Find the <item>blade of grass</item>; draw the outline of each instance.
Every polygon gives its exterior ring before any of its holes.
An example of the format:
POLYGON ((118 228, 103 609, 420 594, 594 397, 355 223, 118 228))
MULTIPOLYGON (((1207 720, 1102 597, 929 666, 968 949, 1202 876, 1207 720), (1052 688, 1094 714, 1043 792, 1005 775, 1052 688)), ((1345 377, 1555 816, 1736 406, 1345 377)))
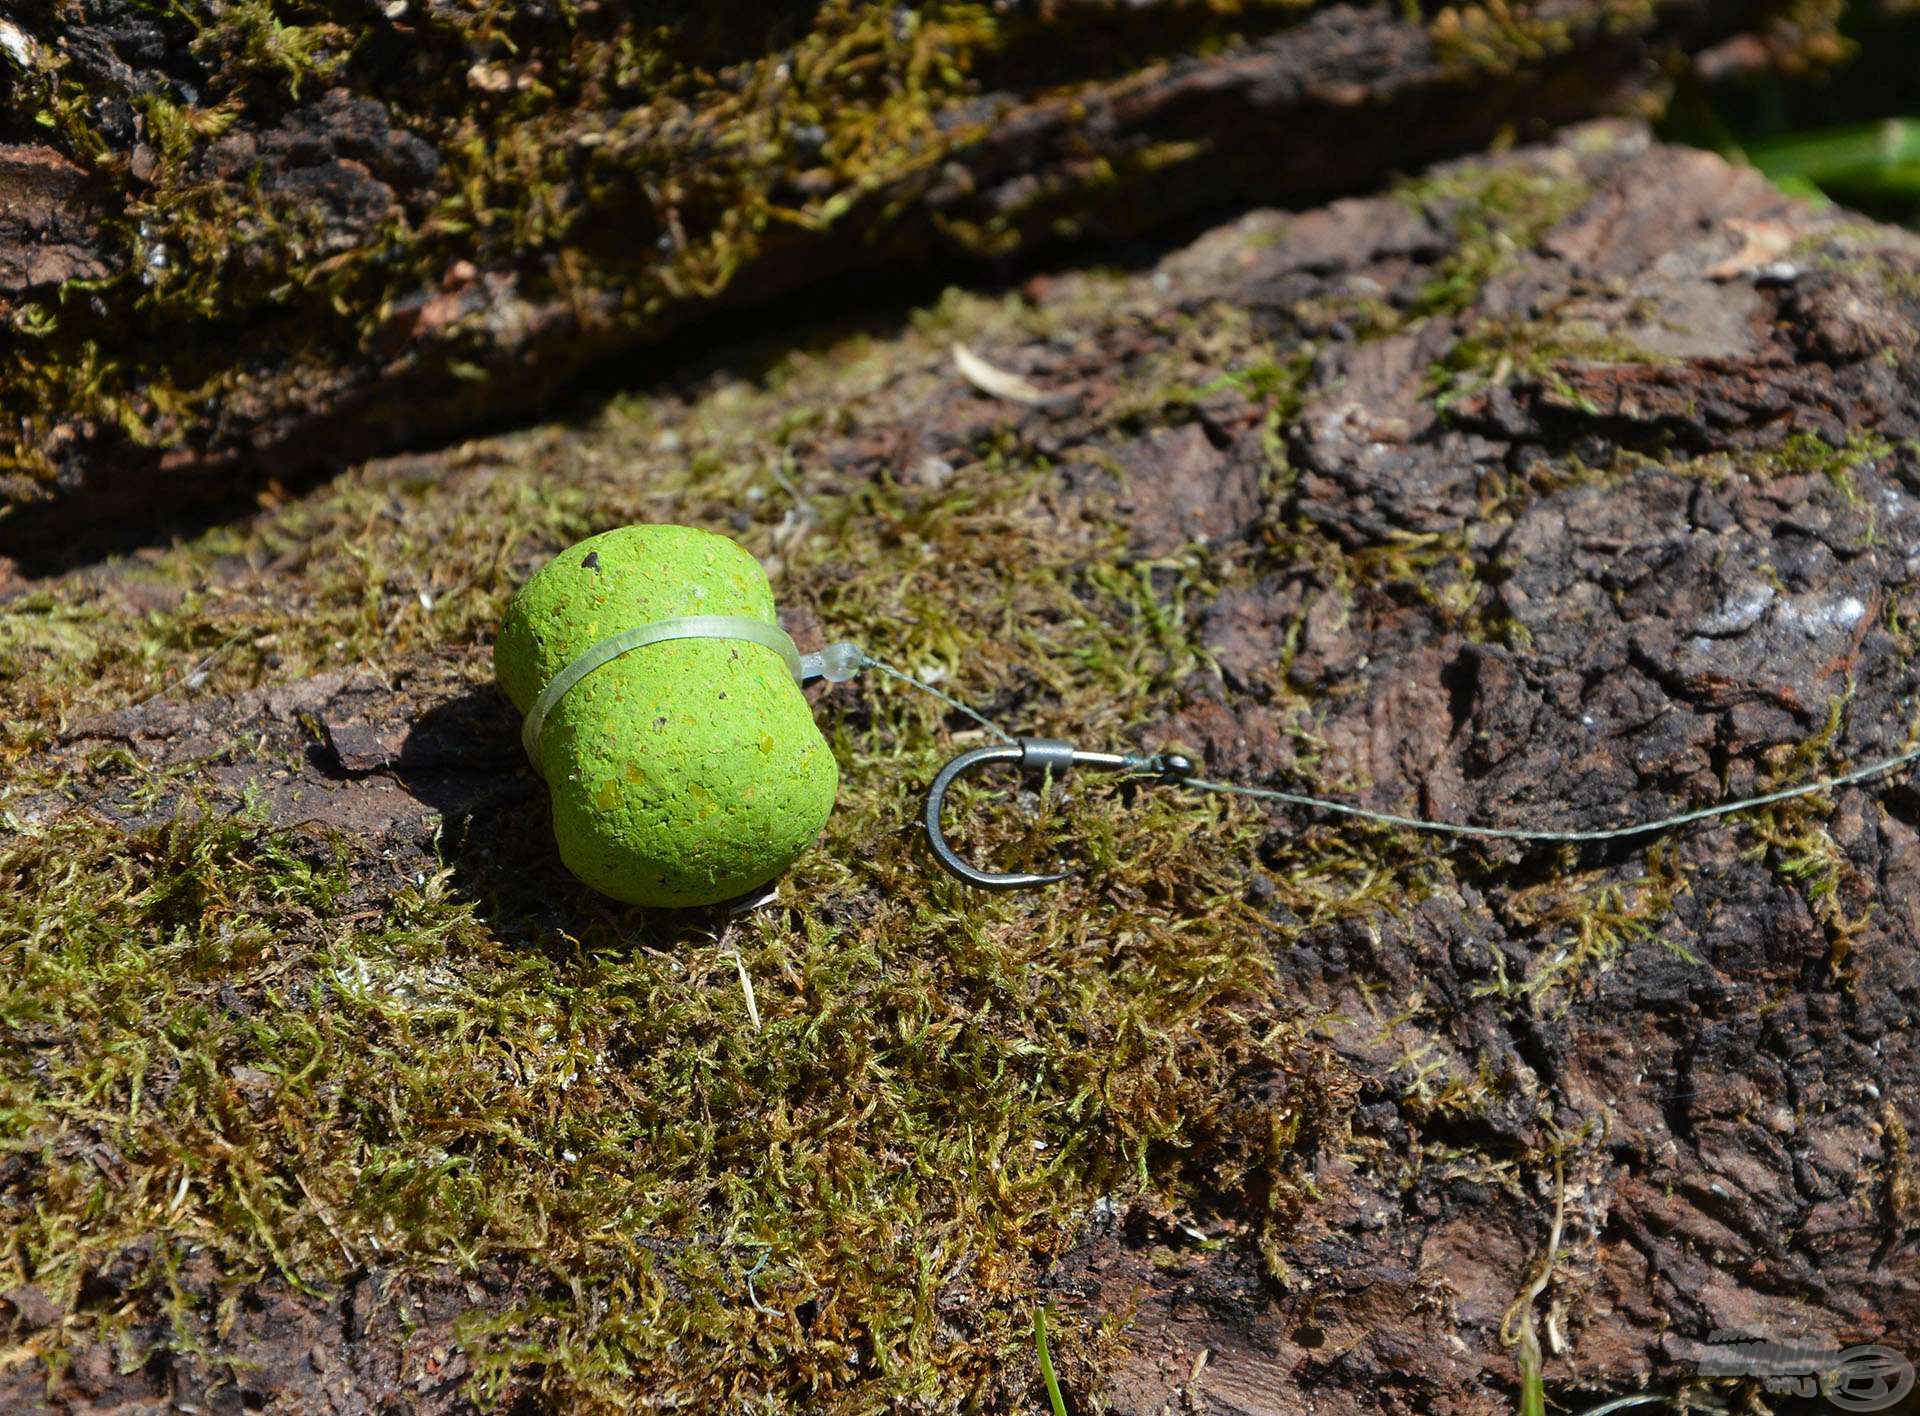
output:
POLYGON ((1786 195, 1801 198, 1818 203, 1830 204, 1828 193, 1817 184, 1803 177, 1791 174, 1774 175, 1768 174, 1768 179, 1777 190, 1786 195))
POLYGON ((1771 178, 1796 177, 1823 186, 1875 176, 1920 161, 1920 118, 1890 118, 1876 122, 1798 131, 1774 137, 1750 140, 1744 146, 1747 158, 1771 178))
POLYGON ((1889 166, 1883 169, 1837 177, 1826 184, 1826 190, 1842 195, 1851 200, 1866 202, 1894 202, 1920 200, 1920 161, 1889 166))
POLYGON ((1035 1308, 1035 1342, 1042 1379, 1048 1396, 1053 1416, 1067 1416, 1067 1410, 1051 1359, 1048 1345, 1045 1307, 1041 1306, 1035 1308))
POLYGON ((1520 1361, 1521 1384, 1520 1416, 1546 1416, 1546 1404, 1540 1356, 1536 1345, 1530 1351, 1523 1345, 1520 1361))

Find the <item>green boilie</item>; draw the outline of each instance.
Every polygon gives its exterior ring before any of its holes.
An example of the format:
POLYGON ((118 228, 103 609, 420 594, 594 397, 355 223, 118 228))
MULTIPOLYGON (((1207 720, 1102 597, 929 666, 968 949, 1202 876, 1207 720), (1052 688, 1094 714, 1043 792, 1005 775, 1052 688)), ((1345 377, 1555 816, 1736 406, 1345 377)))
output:
MULTIPOLYGON (((583 882, 616 899, 645 906, 694 906, 726 900, 772 881, 816 838, 834 804, 838 768, 784 659, 772 648, 749 641, 695 638, 643 645, 602 664, 569 689, 548 714, 536 749, 552 798, 554 829, 563 861, 583 882)), ((526 714, 550 680, 577 656, 615 634, 647 623, 693 615, 729 615, 776 623, 771 588, 759 562, 727 538, 680 525, 622 527, 584 540, 550 560, 511 600, 495 648, 495 677, 521 713, 526 714)))

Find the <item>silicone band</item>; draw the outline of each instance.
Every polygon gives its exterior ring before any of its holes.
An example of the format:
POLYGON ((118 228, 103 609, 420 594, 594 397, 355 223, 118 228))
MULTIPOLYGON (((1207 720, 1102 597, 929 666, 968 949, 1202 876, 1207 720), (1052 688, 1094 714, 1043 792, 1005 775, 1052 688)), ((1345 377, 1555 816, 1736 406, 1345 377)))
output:
POLYGON ((667 619, 644 624, 612 636, 589 647, 562 668, 537 697, 523 724, 522 743, 537 772, 544 774, 538 749, 545 721, 567 692, 595 669, 628 652, 651 644, 682 639, 715 639, 744 641, 759 644, 779 654, 797 682, 805 682, 806 674, 802 658, 790 637, 776 625, 745 617, 725 615, 702 615, 667 619))

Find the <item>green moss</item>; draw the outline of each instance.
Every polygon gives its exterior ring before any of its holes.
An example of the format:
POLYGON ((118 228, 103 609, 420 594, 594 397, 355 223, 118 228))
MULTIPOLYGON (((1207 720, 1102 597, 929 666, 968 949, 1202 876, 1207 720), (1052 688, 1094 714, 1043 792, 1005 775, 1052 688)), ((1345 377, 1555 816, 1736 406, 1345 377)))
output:
MULTIPOLYGON (((1872 882, 1864 881, 1830 833, 1827 820, 1830 813, 1817 797, 1794 799, 1756 810, 1747 817, 1747 858, 1766 862, 1777 878, 1799 890, 1810 913, 1827 935, 1831 967, 1844 969, 1855 937, 1867 926, 1873 909, 1872 882)), ((1788 748, 1770 754, 1769 775, 1760 788, 1803 780, 1827 770, 1827 758, 1845 720, 1846 697, 1831 700, 1825 724, 1816 732, 1788 748)))
MULTIPOLYGON (((1662 841, 1648 848, 1643 875, 1636 881, 1622 882, 1613 870, 1561 871, 1543 883, 1517 891, 1502 903, 1502 913, 1520 931, 1533 932, 1541 943, 1523 979, 1510 978, 1501 952, 1494 951, 1495 980, 1478 992, 1523 1000, 1539 1013, 1560 1014, 1574 1006, 1583 981, 1608 969, 1629 945, 1657 937, 1661 925, 1671 917, 1675 900, 1692 888, 1686 873, 1674 862, 1668 845, 1662 841)), ((1666 946, 1689 964, 1701 962, 1676 943, 1666 946)))
MULTIPOLYGON (((884 854, 889 904, 855 920, 822 911, 755 916, 737 944, 760 983, 757 1031, 712 940, 643 933, 633 948, 634 922, 511 947, 437 876, 402 890, 368 924, 333 925, 356 882, 328 848, 213 814, 123 843, 88 826, 30 832, 1 853, 9 1026, 36 1047, 4 1064, 5 1147, 34 1167, 37 1205, 16 1229, 8 1267, 68 1302, 85 1274, 152 1236, 154 1280, 196 1244, 215 1243, 232 1281, 270 1269, 319 1287, 353 1261, 531 1265, 569 1297, 473 1318, 462 1332, 483 1400, 541 1367, 556 1398, 615 1402, 650 1370, 670 1393, 849 1389, 931 1400, 990 1388, 1019 1344, 1030 1263, 1069 1240, 1077 1213, 1099 1193, 1132 1191, 1219 1123, 1219 1103, 1240 1068, 1288 1065, 1293 1043, 1252 1020, 1262 969, 1251 951, 1198 940, 1154 908, 1085 913, 1037 933, 998 903, 960 896, 884 854), (961 1273, 983 1321, 968 1338, 941 1329, 932 1300, 961 1273), (811 1340, 786 1316, 815 1304, 811 1340)), ((1230 1130, 1211 1135, 1211 1161, 1239 1178, 1285 1170, 1285 1145, 1230 1130)), ((1219 908, 1214 885, 1175 866, 1179 881, 1219 908)), ((794 884, 804 899, 822 883, 808 871, 794 884)))
POLYGON ((1454 246, 1430 282, 1416 296, 1407 312, 1409 318, 1460 313, 1474 303, 1489 280, 1510 266, 1517 256, 1579 208, 1590 196, 1590 187, 1573 169, 1566 153, 1557 153, 1538 163, 1496 162, 1444 170, 1440 174, 1402 185, 1398 192, 1401 199, 1435 215, 1450 231, 1454 246))
POLYGON ((1494 0, 1488 4, 1445 5, 1427 25, 1436 53, 1449 67, 1475 73, 1507 74, 1569 52, 1580 37, 1600 33, 1634 32, 1645 28, 1654 16, 1653 0, 1612 0, 1569 13, 1540 14, 1541 7, 1494 0))
MULTIPOLYGON (((475 883, 458 843, 399 877, 365 845, 210 802, 133 837, 89 813, 45 817, 48 798, 109 796, 169 811, 198 768, 156 769, 121 747, 76 762, 46 755, 46 728, 165 695, 181 702, 363 665, 404 682, 451 671, 479 688, 507 597, 548 554, 593 529, 642 519, 727 527, 773 572, 779 601, 1031 729, 1113 741, 1145 738, 1198 658, 1188 608, 1218 587, 1205 562, 1122 570, 1113 529, 1063 527, 1047 506, 1058 476, 1013 442, 933 489, 840 477, 781 448, 921 360, 1037 316, 1012 302, 953 297, 879 363, 862 335, 786 355, 760 379, 619 401, 588 429, 536 431, 488 443, 465 465, 379 464, 118 572, 0 608, 6 774, 0 805, 19 826, 0 847, 0 1017, 9 1020, 0 1141, 24 1166, 29 1196, 0 1274, 78 1305, 42 1355, 153 1319, 165 1345, 186 1345, 223 1298, 264 1274, 327 1291, 364 1262, 400 1272, 452 1262, 518 1280, 511 1308, 477 1306, 459 1329, 484 1404, 534 1390, 569 1410, 661 1403, 850 1409, 1016 1405, 1031 1386, 1034 1282, 1103 1196, 1167 1206, 1231 1203, 1271 1250, 1310 1198, 1302 1156, 1340 1131, 1351 1098, 1333 1057, 1270 1010, 1273 922, 1247 902, 1248 866, 1268 828, 1256 808, 1089 778, 1034 797, 987 778, 955 802, 967 851, 1012 866, 1073 857, 1088 868, 1058 892, 1013 900, 960 889, 930 868, 910 829, 921 787, 956 744, 943 710, 880 679, 837 689, 817 708, 845 782, 824 838, 780 880, 780 902, 715 937, 709 920, 614 911, 563 891, 528 851, 475 883), (125 1253, 143 1254, 129 1295, 91 1307, 84 1276, 125 1253), (220 1293, 181 1278, 194 1251, 217 1259, 220 1293), (1250 1100, 1245 1077, 1285 1074, 1285 1099, 1250 1100), (754 980, 755 1027, 734 956, 754 980)), ((1380 835, 1310 830, 1288 835, 1264 871, 1300 928, 1396 905, 1438 873, 1430 850, 1380 835)), ((1063 1384, 1090 1393, 1117 1329, 1066 1314, 1052 1335, 1063 1384)), ((1285 361, 1248 346, 1226 361, 1259 397, 1287 403, 1285 361)))
MULTIPOLYGON (((1674 362, 1588 322, 1544 320, 1482 320, 1471 326, 1428 371, 1427 393, 1442 412, 1458 401, 1518 381, 1537 383, 1568 401, 1583 403, 1563 371, 1568 364, 1645 365, 1674 362)), ((1597 416, 1599 410, 1586 403, 1587 411, 1597 416)))
POLYGON ((1890 456, 1894 449, 1889 441, 1875 433, 1857 430, 1849 433, 1844 443, 1837 446, 1814 433, 1791 434, 1779 449, 1742 460, 1741 470, 1761 480, 1783 476, 1817 476, 1824 479, 1851 504, 1860 501, 1853 474, 1861 466, 1890 456))
POLYGON ((205 5, 175 5, 172 11, 198 30, 191 47, 196 56, 227 83, 283 89, 288 99, 299 99, 303 85, 321 84, 338 73, 349 63, 355 35, 348 25, 321 18, 337 11, 350 15, 350 8, 297 0, 213 0, 205 5), (312 17, 307 23, 289 22, 294 17, 312 17))
MULTIPOLYGON (((1580 40, 1597 35, 1618 36, 1644 32, 1658 15, 1654 0, 1609 0, 1570 11, 1516 0, 1487 0, 1483 3, 1449 4, 1439 8, 1426 25, 1437 55, 1452 69, 1475 74, 1506 75, 1569 53, 1580 40)), ((1850 48, 1838 31, 1846 0, 1774 0, 1747 22, 1765 43, 1772 61, 1786 73, 1822 72, 1846 58, 1850 48)), ((1421 10, 1417 0, 1408 0, 1415 15, 1421 10)))
MULTIPOLYGON (((1068 275, 1043 306, 951 293, 882 345, 866 334, 826 335, 690 387, 619 398, 593 419, 368 467, 190 541, 0 605, 0 1029, 0 1137, 21 1203, 0 1289, 29 1280, 77 1309, 40 1341, 46 1361, 105 1332, 188 1347, 256 1277, 328 1290, 366 1264, 402 1277, 447 1263, 512 1281, 459 1324, 473 1397, 569 1408, 1017 1409, 1038 1395, 1030 1326, 1037 1283, 1104 1198, 1173 1214, 1223 1208, 1281 1282, 1286 1237, 1315 1199, 1306 1157, 1365 1145, 1344 1135, 1354 1083, 1312 1020, 1275 1008, 1272 959, 1310 931, 1353 921, 1387 931, 1420 901, 1474 884, 1535 947, 1527 970, 1494 990, 1502 1008, 1560 1013, 1626 948, 1652 938, 1687 877, 1659 850, 1640 874, 1567 868, 1528 890, 1502 865, 1376 826, 1274 828, 1253 804, 1078 777, 1045 790, 988 775, 955 794, 954 828, 969 856, 1009 867, 1084 866, 1057 892, 1000 898, 960 889, 931 869, 912 827, 922 787, 970 729, 930 700, 872 676, 827 693, 813 711, 840 765, 843 792, 821 840, 781 878, 779 902, 736 921, 614 910, 572 886, 499 806, 427 849, 274 824, 225 797, 174 807, 208 773, 111 744, 83 757, 53 752, 58 728, 142 703, 192 708, 324 673, 369 672, 430 704, 490 685, 489 649, 511 594, 555 551, 607 526, 670 521, 725 530, 768 568, 776 599, 1023 729, 1100 745, 1167 746, 1169 706, 1207 660, 1193 627, 1219 590, 1283 570, 1364 614, 1430 614, 1436 626, 1476 634, 1490 568, 1460 531, 1351 550, 1289 503, 1283 439, 1298 411, 1308 353, 1214 314, 1119 313, 1111 276, 1068 275), (933 481, 833 467, 820 444, 912 408, 950 372, 950 345, 1142 330, 1155 339, 1099 414, 1125 432, 1237 397, 1264 414, 1275 461, 1272 517, 1251 546, 1190 547, 1134 564, 1111 517, 1062 515, 1063 475, 1007 425, 933 481), (61 802, 106 800, 179 819, 136 833, 61 802), (131 1288, 99 1301, 84 1276, 139 1253, 131 1288)), ((1416 1039, 1400 1045, 1395 1098, 1442 1121, 1511 1102, 1510 1083, 1475 1057, 1443 1061, 1416 1039)), ((1325 779, 1319 727, 1356 683, 1309 691, 1290 681, 1284 652, 1258 687, 1301 772, 1337 795, 1372 785, 1325 779)), ((1094 1399, 1125 1313, 1062 1313, 1050 1336, 1064 1389, 1094 1399)), ((1439 1162, 1519 1196, 1518 1160, 1431 1143, 1414 1156, 1364 1153, 1385 1178, 1439 1162)), ((1625 471, 1560 462, 1487 487, 1484 534, 1543 491, 1625 471)), ((245 772, 303 771, 305 744, 216 744, 245 772)), ((1423 1017, 1414 988, 1366 979, 1383 1029, 1423 1017)))

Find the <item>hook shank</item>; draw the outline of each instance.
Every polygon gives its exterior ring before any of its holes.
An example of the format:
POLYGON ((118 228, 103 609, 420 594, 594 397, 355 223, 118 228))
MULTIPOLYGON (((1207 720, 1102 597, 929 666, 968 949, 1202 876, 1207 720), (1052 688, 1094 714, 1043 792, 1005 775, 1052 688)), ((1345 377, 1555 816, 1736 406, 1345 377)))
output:
POLYGON ((1067 878, 1072 872, 984 872, 957 856, 945 836, 941 819, 948 789, 962 775, 976 767, 995 762, 1015 763, 1030 774, 1061 773, 1074 766, 1093 767, 1158 777, 1162 781, 1177 781, 1193 774, 1193 763, 1178 754, 1137 755, 1081 750, 1062 740, 1026 737, 1010 743, 978 747, 959 754, 944 766, 930 786, 922 819, 937 862, 952 875, 970 885, 989 890, 1013 890, 1054 883, 1067 878))

